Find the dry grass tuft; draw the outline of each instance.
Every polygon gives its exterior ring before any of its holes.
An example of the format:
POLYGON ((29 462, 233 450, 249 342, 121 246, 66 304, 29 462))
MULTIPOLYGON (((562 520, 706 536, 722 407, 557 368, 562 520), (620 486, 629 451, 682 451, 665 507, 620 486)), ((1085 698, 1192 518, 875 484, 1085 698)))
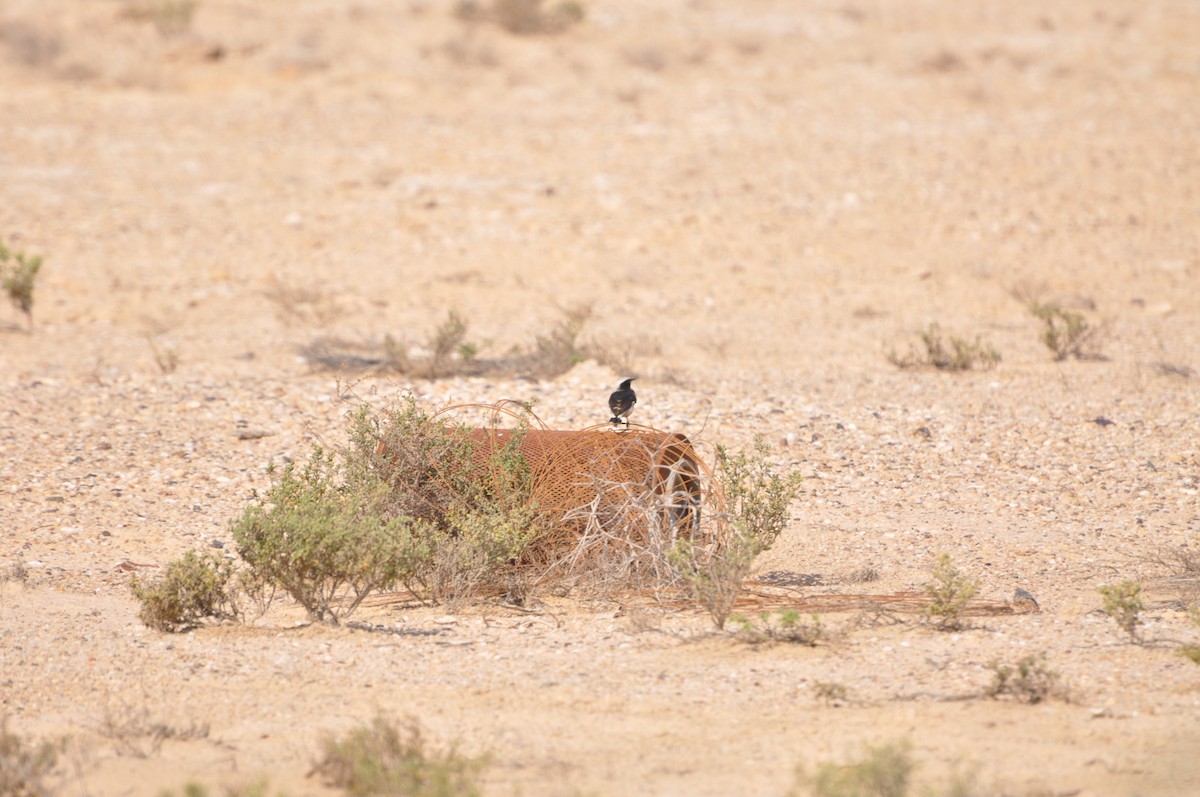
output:
POLYGON ((951 336, 946 341, 938 324, 933 323, 920 334, 924 352, 911 345, 908 354, 901 356, 891 347, 886 353, 888 361, 900 369, 921 368, 933 368, 946 371, 963 371, 977 369, 985 370, 993 368, 1002 359, 994 347, 977 336, 974 341, 951 336))

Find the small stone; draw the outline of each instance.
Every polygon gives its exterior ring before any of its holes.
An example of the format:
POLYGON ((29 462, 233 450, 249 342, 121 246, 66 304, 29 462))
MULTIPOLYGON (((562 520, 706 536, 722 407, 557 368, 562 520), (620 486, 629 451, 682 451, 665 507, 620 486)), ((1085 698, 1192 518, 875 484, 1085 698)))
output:
POLYGON ((1019 588, 1014 591, 1012 602, 1014 610, 1023 613, 1027 613, 1038 612, 1040 609, 1039 605, 1033 595, 1024 589, 1019 588))

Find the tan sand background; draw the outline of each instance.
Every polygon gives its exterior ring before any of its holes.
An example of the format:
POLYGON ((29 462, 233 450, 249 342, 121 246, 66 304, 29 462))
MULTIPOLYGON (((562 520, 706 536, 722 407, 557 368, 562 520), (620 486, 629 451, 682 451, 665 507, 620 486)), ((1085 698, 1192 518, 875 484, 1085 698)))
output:
POLYGON ((72 738, 56 789, 70 795, 155 795, 194 779, 214 789, 263 777, 289 795, 328 793, 308 773, 323 733, 345 731, 381 711, 418 718, 435 742, 491 754, 487 794, 784 795, 797 766, 857 756, 864 744, 911 738, 919 782, 937 786, 955 766, 975 767, 981 794, 1200 795, 1200 669, 1175 650, 1200 638, 1156 554, 1200 545, 1200 5, 1182 0, 1078 2, 594 0, 583 22, 556 35, 520 36, 457 16, 451 1, 199 0, 185 31, 161 33, 132 0, 4 0, 0 5, 0 236, 12 248, 45 255, 30 332, 16 309, 0 307, 0 565, 29 572, 0 586, 0 713, 27 738, 72 738), (301 616, 284 607, 256 624, 165 635, 141 626, 121 562, 159 565, 228 538, 227 523, 267 481, 265 466, 342 434, 338 376, 301 356, 316 340, 421 342, 454 309, 486 357, 527 345, 580 304, 593 308, 583 336, 608 354, 555 379, 371 377, 356 390, 378 401, 407 388, 435 403, 532 398, 547 424, 574 429, 605 420, 604 398, 624 369, 640 374, 638 422, 742 448, 762 434, 805 479, 789 528, 757 568, 821 576, 807 594, 919 590, 938 554, 948 552, 994 602, 1023 587, 1041 602, 1040 614, 981 618, 958 634, 843 611, 823 618, 837 636, 819 647, 751 646, 709 631, 705 616, 550 597, 534 615, 487 604, 450 615, 379 598, 354 616, 369 628, 296 627, 301 616), (886 360, 933 321, 950 334, 990 342, 1004 358, 993 371, 899 370, 886 360), (1073 698, 1034 706, 974 698, 1001 663, 1043 651, 1073 698), (1099 360, 1053 362, 1027 305, 1036 298, 1083 314, 1102 331, 1099 360), (1147 585, 1146 645, 1132 645, 1099 609, 1098 587, 1126 577, 1147 585), (864 566, 879 572, 874 584, 838 583, 864 566), (843 685, 847 698, 827 706, 820 683, 843 685))

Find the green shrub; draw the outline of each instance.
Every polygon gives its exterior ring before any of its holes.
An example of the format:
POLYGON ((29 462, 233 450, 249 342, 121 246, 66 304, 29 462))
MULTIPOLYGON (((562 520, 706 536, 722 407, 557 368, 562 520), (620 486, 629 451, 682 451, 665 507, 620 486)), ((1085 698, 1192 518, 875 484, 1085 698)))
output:
POLYGON ((390 497, 386 484, 362 471, 353 471, 345 482, 335 456, 316 447, 307 464, 298 470, 290 463, 275 480, 265 496, 258 497, 232 525, 231 530, 242 557, 258 577, 290 594, 314 620, 335 623, 352 613, 373 590, 389 588, 414 578, 428 556, 428 524, 410 516, 389 514, 386 509, 390 497))
POLYGON ((1132 580, 1125 580, 1117 584, 1102 586, 1099 591, 1103 598, 1102 610, 1112 618, 1122 630, 1126 632, 1132 641, 1140 641, 1139 626, 1141 622, 1140 613, 1145 608, 1140 596, 1142 588, 1141 584, 1132 580))
POLYGON ((426 413, 412 397, 407 397, 379 414, 364 408, 352 417, 347 469, 351 479, 375 478, 387 486, 382 508, 387 518, 409 515, 424 518, 422 541, 429 552, 413 575, 435 601, 454 602, 475 593, 481 586, 506 586, 515 602, 523 602, 528 571, 527 553, 543 536, 549 525, 534 501, 531 469, 519 447, 526 428, 522 426, 508 432, 504 443, 483 454, 481 439, 471 436, 469 431, 426 413))
POLYGON ((1009 696, 1020 702, 1036 704, 1050 698, 1064 696, 1064 691, 1058 673, 1047 668, 1045 654, 1031 655, 1020 658, 1015 667, 992 662, 993 681, 985 693, 988 697, 997 698, 1004 696, 1009 696))
POLYGON ((0 241, 0 282, 15 307, 26 315, 29 326, 32 327, 32 311, 36 279, 43 260, 42 256, 28 256, 23 252, 13 252, 0 241))
POLYGON ((454 750, 439 752, 429 750, 419 726, 412 720, 402 727, 383 717, 376 717, 370 724, 356 728, 341 738, 327 737, 323 744, 323 754, 313 770, 328 786, 345 790, 351 797, 372 797, 377 794, 398 797, 471 797, 481 793, 475 779, 486 763, 482 760, 466 757, 454 750))
POLYGON ((739 625, 738 636, 752 644, 770 641, 784 642, 814 646, 825 635, 820 616, 816 614, 811 614, 808 622, 803 621, 799 612, 793 609, 785 609, 773 614, 766 611, 760 612, 756 619, 741 615, 730 615, 728 619, 739 625))
POLYGON ((908 792, 912 773, 916 766, 911 755, 911 742, 900 741, 867 748, 864 758, 856 762, 845 764, 821 764, 811 776, 801 775, 801 786, 814 797, 905 797, 908 792))
POLYGON ((930 604, 924 609, 923 614, 926 620, 935 623, 940 630, 959 630, 964 626, 961 617, 962 611, 979 590, 979 582, 962 574, 955 565, 952 558, 947 554, 942 554, 935 564, 930 581, 923 585, 923 590, 930 600, 930 604))
POLYGON ((779 475, 767 460, 769 449, 760 437, 752 453, 731 454, 725 447, 718 447, 717 487, 723 494, 726 513, 719 521, 723 527, 720 545, 708 548, 690 539, 680 538, 669 554, 669 561, 696 602, 709 613, 718 629, 723 628, 741 592, 742 585, 757 556, 771 546, 787 524, 789 506, 799 488, 799 474, 779 475))
POLYGON ((508 513, 494 509, 469 511, 457 509, 450 513, 451 532, 435 535, 435 553, 427 582, 430 594, 436 601, 453 604, 474 594, 483 586, 506 586, 510 602, 523 604, 528 594, 528 563, 523 561, 526 550, 541 534, 540 518, 533 507, 519 507, 508 513))
POLYGON ((1030 305, 1030 312, 1043 322, 1042 342, 1051 352, 1056 361, 1061 361, 1071 357, 1078 359, 1100 359, 1099 346, 1099 333, 1082 314, 1064 309, 1056 305, 1035 304, 1030 305))
POLYGON ((236 598, 233 588, 234 564, 218 554, 191 551, 170 564, 159 578, 149 581, 136 576, 131 581, 131 589, 141 605, 139 617, 148 626, 158 630, 172 632, 192 627, 207 619, 221 619, 234 618, 238 615, 236 598))
POLYGON ((413 396, 407 395, 380 411, 364 406, 350 416, 349 441, 344 464, 353 479, 368 482, 373 479, 386 486, 388 493, 381 508, 387 516, 419 516, 448 530, 447 517, 460 489, 470 489, 471 466, 475 445, 467 432, 450 424, 446 419, 431 416, 413 396))

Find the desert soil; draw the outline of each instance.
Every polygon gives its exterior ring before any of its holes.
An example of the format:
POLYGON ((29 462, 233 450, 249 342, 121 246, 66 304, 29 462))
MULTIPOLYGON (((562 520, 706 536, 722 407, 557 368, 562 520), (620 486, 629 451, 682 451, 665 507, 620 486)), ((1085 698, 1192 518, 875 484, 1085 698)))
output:
POLYGON ((973 770, 979 794, 1200 795, 1200 668, 1177 651, 1200 640, 1167 560, 1200 546, 1200 6, 1183 0, 1074 2, 588 0, 584 22, 556 34, 517 36, 486 20, 464 21, 449 0, 199 0, 185 30, 158 31, 153 0, 8 0, 0 5, 0 236, 11 249, 45 255, 30 326, 6 301, 0 317, 0 713, 24 739, 70 739, 53 787, 65 795, 155 795, 193 780, 215 790, 264 778, 287 795, 331 793, 308 773, 324 734, 344 732, 379 713, 416 718, 434 743, 490 756, 486 794, 786 795, 798 766, 853 759, 868 745, 909 738, 919 784, 939 789, 956 767, 973 770), (1041 612, 973 617, 963 632, 935 631, 913 614, 829 611, 819 645, 747 645, 692 610, 546 594, 532 613, 486 601, 451 611, 379 595, 340 628, 312 625, 286 604, 256 622, 165 635, 140 624, 128 577, 229 539, 228 523, 268 481, 266 466, 342 439, 347 390, 376 403, 410 390, 433 404, 530 399, 550 427, 578 429, 607 419, 604 398, 627 368, 639 375, 636 422, 739 448, 763 435, 779 464, 805 476, 788 528, 755 569, 805 575, 800 597, 918 591, 942 552, 981 583, 981 598, 1002 605, 1020 587, 1037 597, 1041 612), (573 307, 593 308, 583 335, 601 354, 557 378, 479 377, 432 380, 325 368, 311 347, 422 342, 453 309, 484 357, 531 345, 573 307), (1001 353, 997 367, 957 373, 892 365, 930 324, 1001 353), (1000 664, 1043 652, 1070 695, 1032 705, 980 697, 1000 664), (1038 300, 1080 313, 1099 331, 1093 358, 1053 360, 1028 305, 1038 300), (1145 585, 1144 644, 1133 644, 1100 609, 1099 587, 1126 579, 1145 585))

